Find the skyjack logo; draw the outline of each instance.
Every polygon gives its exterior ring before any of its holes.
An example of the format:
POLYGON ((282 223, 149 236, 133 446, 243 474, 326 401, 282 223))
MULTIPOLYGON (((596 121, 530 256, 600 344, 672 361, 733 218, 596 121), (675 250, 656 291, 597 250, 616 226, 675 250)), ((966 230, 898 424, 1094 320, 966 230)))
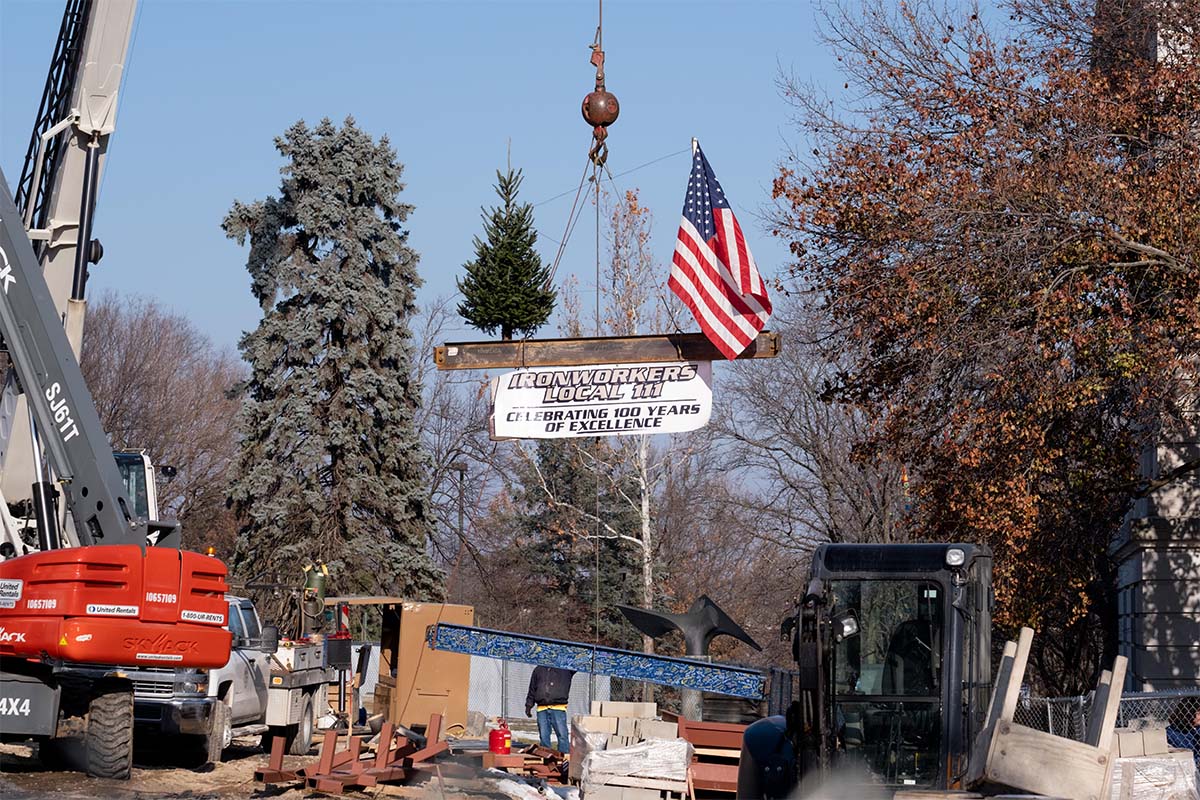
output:
POLYGON ((0 626, 0 644, 18 642, 22 643, 26 642, 26 632, 9 632, 4 628, 0 626))
POLYGON ((5 295, 7 295, 10 284, 15 283, 15 278, 12 274, 12 267, 9 262, 7 254, 2 247, 0 249, 0 278, 3 282, 3 290, 5 295))
POLYGON ((198 642, 194 640, 174 640, 164 633, 154 637, 126 637, 123 643, 124 649, 136 650, 138 658, 154 660, 182 660, 182 653, 199 653, 198 642), (170 658, 154 658, 165 655, 173 656, 170 658))

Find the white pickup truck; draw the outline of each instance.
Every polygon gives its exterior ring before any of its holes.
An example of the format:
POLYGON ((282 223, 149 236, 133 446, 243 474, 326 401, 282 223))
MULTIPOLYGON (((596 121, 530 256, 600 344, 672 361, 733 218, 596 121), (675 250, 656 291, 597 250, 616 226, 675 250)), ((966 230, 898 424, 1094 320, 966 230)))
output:
POLYGON ((153 668, 130 671, 127 676, 133 681, 135 730, 184 738, 189 760, 204 763, 219 761, 234 736, 263 734, 265 745, 273 735, 285 736, 289 753, 306 754, 312 744, 315 706, 326 699, 323 690, 335 677, 334 671, 322 665, 322 646, 317 644, 280 642, 275 626, 262 626, 252 600, 228 595, 229 613, 226 627, 234 634, 230 659, 222 668, 206 670, 153 668))

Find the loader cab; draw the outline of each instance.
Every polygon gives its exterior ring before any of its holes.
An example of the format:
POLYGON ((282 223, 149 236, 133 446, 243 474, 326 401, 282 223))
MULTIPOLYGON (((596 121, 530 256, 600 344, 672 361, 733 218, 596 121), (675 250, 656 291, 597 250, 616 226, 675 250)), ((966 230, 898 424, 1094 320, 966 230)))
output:
POLYGON ((823 683, 827 716, 829 767, 869 774, 874 782, 897 787, 953 788, 965 772, 970 745, 986 711, 990 682, 991 552, 985 547, 967 544, 829 545, 820 546, 813 555, 810 589, 820 592, 821 615, 830 621, 823 683))
POLYGON ((968 544, 857 545, 825 544, 814 550, 808 585, 794 613, 784 620, 781 632, 792 641, 797 668, 792 703, 785 715, 768 717, 750 725, 744 735, 738 774, 738 795, 772 798, 792 797, 798 782, 809 788, 836 776, 843 789, 874 795, 879 787, 945 789, 961 788, 973 740, 983 724, 991 689, 990 637, 992 605, 992 556, 989 548, 968 544))
MULTIPOLYGON (((156 469, 145 450, 115 450, 113 454, 119 470, 126 494, 132 503, 134 516, 146 520, 159 520, 159 516, 156 474, 156 469)), ((162 467, 164 474, 168 479, 176 473, 174 467, 162 467)))

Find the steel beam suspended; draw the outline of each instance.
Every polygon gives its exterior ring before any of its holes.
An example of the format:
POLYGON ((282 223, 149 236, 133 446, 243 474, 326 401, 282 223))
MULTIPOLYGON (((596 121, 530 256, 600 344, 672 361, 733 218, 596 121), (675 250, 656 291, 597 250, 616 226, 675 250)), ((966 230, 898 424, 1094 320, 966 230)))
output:
POLYGON ((757 700, 764 696, 765 678, 762 672, 747 668, 658 655, 468 626, 441 623, 427 627, 426 642, 431 649, 475 655, 507 661, 564 668, 580 672, 618 677, 757 700))
MULTIPOLYGON (((688 361, 718 361, 726 359, 702 333, 677 333, 679 334, 614 337, 448 343, 434 348, 435 365, 441 370, 484 369, 555 366, 570 366, 688 361)), ((763 330, 738 358, 772 358, 779 355, 781 344, 779 334, 763 330)))

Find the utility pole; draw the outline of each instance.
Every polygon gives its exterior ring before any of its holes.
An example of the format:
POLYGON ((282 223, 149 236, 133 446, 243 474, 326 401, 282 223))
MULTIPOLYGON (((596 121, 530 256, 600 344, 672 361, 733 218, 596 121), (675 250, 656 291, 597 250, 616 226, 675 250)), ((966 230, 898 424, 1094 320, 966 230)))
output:
POLYGON ((465 541, 464 517, 465 513, 464 495, 465 485, 465 476, 468 470, 468 464, 460 459, 449 464, 449 469, 458 473, 457 483, 458 505, 458 515, 457 532, 459 541, 456 551, 456 555, 452 573, 456 578, 465 541))

